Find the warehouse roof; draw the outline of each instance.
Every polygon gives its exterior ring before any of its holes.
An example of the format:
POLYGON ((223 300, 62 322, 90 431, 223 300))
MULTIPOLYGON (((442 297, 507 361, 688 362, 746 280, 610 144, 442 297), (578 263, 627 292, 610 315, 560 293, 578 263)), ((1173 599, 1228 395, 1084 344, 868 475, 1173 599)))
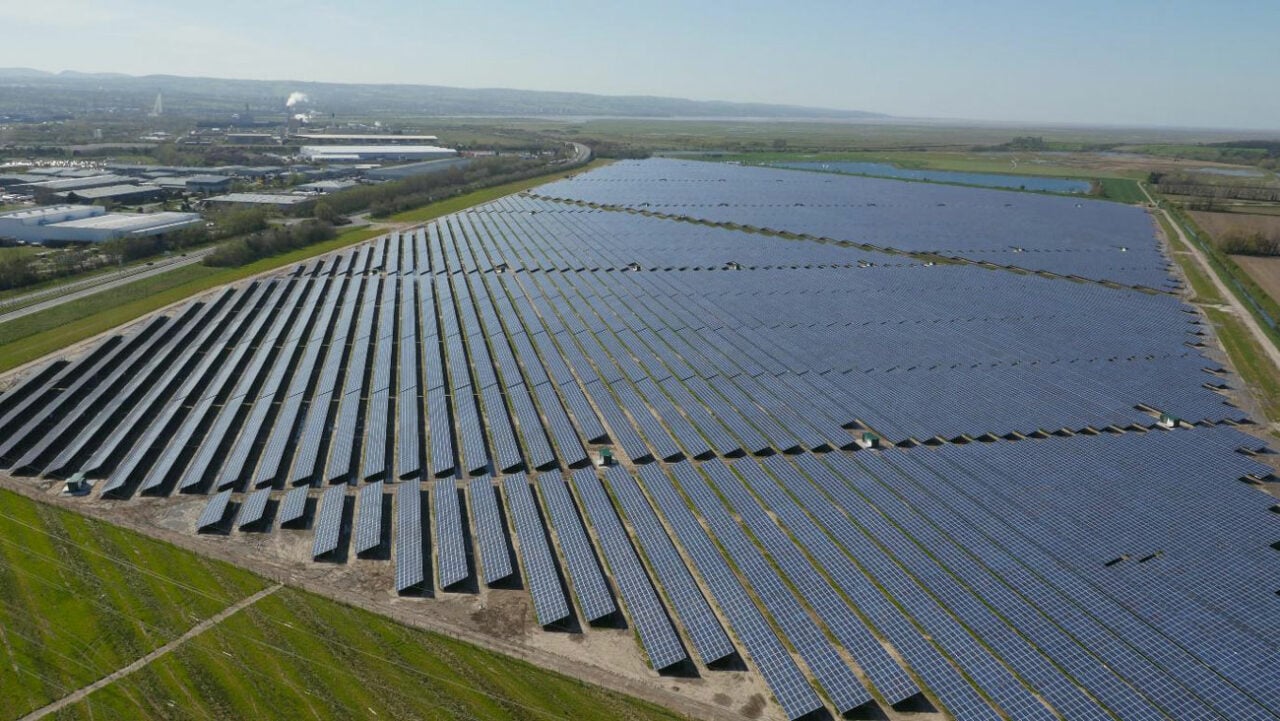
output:
POLYGON ((135 193, 164 190, 156 185, 113 185, 113 186, 79 189, 71 191, 77 198, 88 199, 97 199, 131 195, 135 193))
POLYGON ((126 176, 111 174, 99 174, 85 177, 67 177, 40 181, 32 186, 36 188, 55 192, 60 191, 75 190, 124 184, 132 181, 126 176))
POLYGON ((146 214, 118 214, 114 213, 76 220, 66 221, 56 225, 60 228, 81 228, 135 232, 145 230, 154 230, 167 227, 181 227, 201 220, 201 215, 194 213, 161 212, 146 214))
POLYGON ((232 193, 208 198, 208 202, 289 205, 311 201, 310 197, 298 195, 259 193, 232 193))
POLYGON ((336 134, 314 133, 299 133, 291 137, 311 141, 323 141, 328 140, 354 142, 370 142, 374 143, 405 142, 433 143, 438 140, 438 136, 432 135, 409 135, 383 134, 336 134))

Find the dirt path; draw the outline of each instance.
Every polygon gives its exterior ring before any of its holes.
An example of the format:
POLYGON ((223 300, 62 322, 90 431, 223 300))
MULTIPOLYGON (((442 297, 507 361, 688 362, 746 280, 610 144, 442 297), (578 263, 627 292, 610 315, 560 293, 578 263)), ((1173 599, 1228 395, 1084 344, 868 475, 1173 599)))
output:
MULTIPOLYGON (((1159 212, 1163 213, 1171 226, 1199 265, 1214 284, 1220 295, 1248 330, 1255 343, 1266 355, 1276 367, 1280 369, 1280 351, 1255 318, 1222 280, 1199 248, 1187 236, 1180 225, 1167 210, 1160 208, 1159 212)), ((1153 206, 1157 205, 1145 186, 1139 185, 1147 196, 1153 206)))
POLYGON ((274 593, 283 586, 276 584, 245 598, 189 629, 186 633, 133 662, 100 679, 57 700, 23 717, 20 721, 33 721, 57 712, 67 706, 78 702, 94 692, 145 667, 152 662, 168 654, 183 644, 210 629, 241 610, 274 593))

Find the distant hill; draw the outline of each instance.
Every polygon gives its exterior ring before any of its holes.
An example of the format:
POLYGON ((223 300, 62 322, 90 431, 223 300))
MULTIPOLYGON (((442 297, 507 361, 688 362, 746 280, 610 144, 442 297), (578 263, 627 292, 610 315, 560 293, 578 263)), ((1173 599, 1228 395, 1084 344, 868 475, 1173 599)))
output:
POLYGON ((581 93, 498 89, 471 89, 429 85, 356 84, 197 78, 162 75, 134 76, 107 73, 49 72, 25 68, 0 69, 0 112, 62 111, 93 112, 149 111, 157 93, 163 93, 166 113, 177 115, 243 111, 246 103, 255 114, 281 111, 291 93, 305 93, 310 101, 306 107, 320 112, 433 115, 675 117, 708 118, 739 117, 834 119, 882 118, 887 116, 870 112, 755 103, 743 103, 643 96, 612 96, 581 93))

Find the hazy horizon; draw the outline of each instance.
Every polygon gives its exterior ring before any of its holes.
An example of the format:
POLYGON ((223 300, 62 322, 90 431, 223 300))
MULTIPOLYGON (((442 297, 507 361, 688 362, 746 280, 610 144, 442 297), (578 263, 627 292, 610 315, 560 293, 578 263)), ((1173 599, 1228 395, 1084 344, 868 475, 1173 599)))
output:
POLYGON ((1280 24, 1280 4, 1236 0, 1208 6, 1177 2, 1147 9, 1088 0, 1062 10, 999 0, 974 9, 928 0, 893 5, 815 0, 788 14, 758 0, 702 3, 693 8, 662 0, 635 7, 567 0, 534 9, 513 0, 493 0, 482 7, 451 1, 422 6, 398 0, 371 0, 358 9, 292 1, 267 4, 237 0, 185 8, 148 0, 119 0, 108 5, 87 0, 46 0, 0 8, 0 19, 9 31, 0 66, 113 73, 308 82, 430 85, 665 97, 867 111, 905 119, 1060 125, 1274 131, 1280 128, 1280 97, 1266 91, 1280 51, 1267 35, 1280 24))

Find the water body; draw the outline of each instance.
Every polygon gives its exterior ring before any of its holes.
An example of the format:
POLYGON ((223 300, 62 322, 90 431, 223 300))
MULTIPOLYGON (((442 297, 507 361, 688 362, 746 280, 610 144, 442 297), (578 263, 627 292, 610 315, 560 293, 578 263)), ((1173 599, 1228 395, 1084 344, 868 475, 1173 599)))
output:
POLYGON ((1092 185, 1086 181, 1047 177, 900 168, 892 164, 871 162, 783 162, 772 164, 776 167, 859 175, 865 175, 917 180, 958 183, 997 188, 1019 189, 1060 193, 1088 193, 1092 185))

